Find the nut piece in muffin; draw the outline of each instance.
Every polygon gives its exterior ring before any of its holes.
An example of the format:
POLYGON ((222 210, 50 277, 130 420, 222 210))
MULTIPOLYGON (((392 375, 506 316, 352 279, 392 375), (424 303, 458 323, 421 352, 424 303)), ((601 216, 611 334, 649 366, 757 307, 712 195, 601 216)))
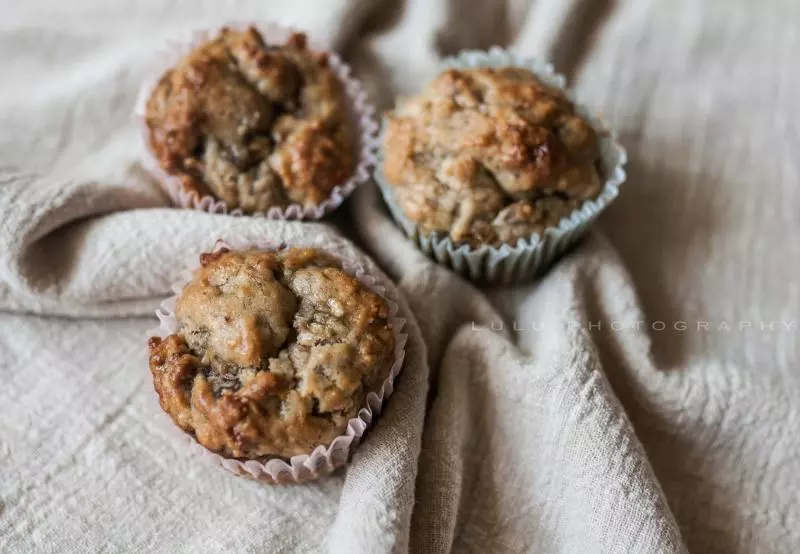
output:
POLYGON ((211 195, 223 201, 231 209, 239 208, 246 213, 263 212, 274 206, 284 207, 290 204, 317 205, 328 198, 333 188, 344 183, 352 174, 355 166, 356 134, 349 115, 349 107, 343 84, 329 66, 327 54, 310 51, 303 34, 293 34, 282 46, 268 46, 254 27, 241 30, 222 28, 217 37, 200 44, 163 75, 147 100, 145 117, 150 148, 164 171, 179 178, 184 189, 200 196, 211 195))
POLYGON ((456 243, 501 245, 510 244, 555 225, 585 201, 598 195, 602 187, 598 138, 590 124, 575 111, 575 107, 563 92, 543 84, 531 71, 521 68, 496 68, 449 69, 440 74, 421 94, 403 101, 388 116, 384 139, 384 176, 393 188, 395 200, 407 217, 416 223, 423 234, 438 232, 456 243))
POLYGON ((347 424, 365 404, 367 393, 378 391, 389 373, 394 358, 394 340, 386 301, 341 269, 335 258, 317 249, 293 248, 280 251, 223 251, 201 255, 201 266, 179 296, 175 313, 180 328, 166 338, 151 337, 149 365, 161 405, 179 427, 195 436, 201 445, 226 457, 253 459, 271 457, 285 458, 311 452, 317 445, 326 445, 346 430, 347 424))

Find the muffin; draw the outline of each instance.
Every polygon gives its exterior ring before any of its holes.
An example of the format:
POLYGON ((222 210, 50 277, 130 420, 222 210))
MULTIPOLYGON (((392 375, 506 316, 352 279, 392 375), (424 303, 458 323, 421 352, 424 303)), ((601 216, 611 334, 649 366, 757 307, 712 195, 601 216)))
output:
POLYGON ((368 393, 378 391, 389 375, 394 359, 395 342, 387 301, 367 288, 362 282, 343 271, 337 259, 319 249, 293 248, 277 251, 223 249, 200 257, 201 264, 176 300, 177 329, 165 338, 151 337, 149 365, 161 407, 182 430, 193 435, 200 444, 224 457, 243 459, 285 459, 310 452, 320 445, 327 445, 346 431, 348 423, 365 405, 368 393))
POLYGON ((327 53, 309 50, 305 35, 295 32, 280 46, 267 45, 253 26, 240 30, 222 28, 217 35, 198 44, 163 75, 149 93, 143 109, 149 147, 158 164, 167 175, 177 178, 183 191, 198 198, 210 196, 223 202, 228 209, 239 209, 246 213, 258 213, 295 204, 306 207, 318 205, 327 199, 336 185, 342 185, 354 174, 358 152, 358 128, 352 121, 351 109, 344 85, 330 65, 327 53))
POLYGON ((522 67, 467 67, 446 69, 420 94, 401 102, 386 118, 383 143, 383 177, 392 190, 395 202, 405 216, 417 226, 420 234, 446 236, 456 245, 516 245, 518 241, 555 226, 585 201, 597 197, 604 186, 598 136, 589 122, 578 114, 575 107, 562 90, 544 83, 529 69, 522 67))

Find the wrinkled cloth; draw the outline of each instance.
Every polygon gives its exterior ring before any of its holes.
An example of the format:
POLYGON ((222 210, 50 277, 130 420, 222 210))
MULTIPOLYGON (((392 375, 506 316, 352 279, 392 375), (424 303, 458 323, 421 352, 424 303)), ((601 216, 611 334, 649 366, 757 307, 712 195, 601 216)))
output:
POLYGON ((792 0, 568 0, 455 0, 267 2, 31 2, 0 5, 0 375, 0 552, 721 552, 791 552, 800 545, 800 374, 798 370, 800 243, 792 238, 800 226, 800 102, 796 52, 800 51, 800 6, 792 0), (141 165, 143 141, 130 113, 150 59, 166 40, 189 29, 251 19, 291 22, 342 53, 363 79, 380 109, 392 106, 394 94, 410 94, 434 74, 440 56, 495 44, 551 60, 567 75, 580 100, 606 116, 629 151, 629 180, 590 236, 536 283, 495 289, 478 288, 423 257, 392 223, 373 184, 365 185, 334 217, 323 223, 285 223, 172 209, 141 165), (345 247, 372 271, 393 279, 410 335, 405 366, 389 404, 345 471, 303 486, 266 486, 200 463, 153 423, 146 405, 153 389, 147 368, 146 331, 156 325, 153 312, 183 268, 183 259, 230 235, 291 240, 314 235, 345 247))

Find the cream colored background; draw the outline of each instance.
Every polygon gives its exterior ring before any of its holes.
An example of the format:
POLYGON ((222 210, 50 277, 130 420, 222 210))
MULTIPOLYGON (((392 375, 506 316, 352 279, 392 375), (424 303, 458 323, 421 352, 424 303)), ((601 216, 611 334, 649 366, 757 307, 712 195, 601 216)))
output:
POLYGON ((798 371, 800 180, 800 70, 800 8, 794 0, 603 0, 482 2, 465 0, 263 2, 57 2, 0 2, 0 376, 0 550, 11 552, 188 552, 215 551, 283 552, 793 552, 800 546, 800 378, 798 371), (167 37, 186 28, 231 19, 276 18, 301 25, 343 53, 366 80, 380 106, 391 105, 392 91, 411 92, 433 73, 438 54, 501 43, 528 55, 549 57, 568 75, 582 100, 607 116, 630 152, 629 181, 593 236, 537 284, 482 293, 420 256, 391 224, 372 187, 365 187, 331 226, 272 223, 164 209, 163 200, 138 166, 142 144, 129 115, 149 56, 167 37), (308 232, 355 239, 397 283, 416 319, 404 372, 388 410, 344 474, 302 487, 267 488, 197 464, 152 426, 144 406, 150 390, 143 343, 153 310, 180 268, 175 261, 230 233, 288 238, 308 232), (610 321, 687 321, 688 330, 611 329, 610 321), (424 417, 429 380, 436 393, 424 417), (515 320, 525 331, 508 331, 515 320))

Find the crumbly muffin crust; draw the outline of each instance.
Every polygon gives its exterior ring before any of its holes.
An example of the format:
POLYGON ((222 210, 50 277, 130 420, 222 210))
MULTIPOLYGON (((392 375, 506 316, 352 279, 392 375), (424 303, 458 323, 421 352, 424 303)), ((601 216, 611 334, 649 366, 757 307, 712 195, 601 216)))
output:
POLYGON ((449 236, 455 243, 484 244, 514 244, 521 238, 555 225, 584 201, 597 196, 603 186, 599 170, 599 148, 596 133, 585 119, 576 114, 574 106, 562 92, 544 85, 528 69, 508 68, 449 69, 440 74, 421 94, 401 102, 389 115, 384 138, 384 176, 393 187, 397 203, 411 220, 418 224, 423 233, 437 232, 449 236))
POLYGON ((289 204, 317 205, 327 198, 335 186, 343 184, 354 171, 356 134, 349 116, 347 100, 343 85, 328 65, 327 54, 310 51, 303 34, 293 34, 283 46, 267 46, 255 27, 242 30, 222 29, 216 37, 199 45, 162 76, 146 103, 146 121, 151 149, 165 171, 180 178, 185 189, 200 195, 210 194, 224 201, 230 209, 239 208, 248 213, 265 211, 274 206, 284 207, 289 204))
POLYGON ((317 445, 327 444, 345 431, 347 423, 364 405, 367 393, 378 390, 388 375, 394 356, 394 341, 386 301, 365 287, 360 281, 344 272, 332 256, 316 249, 292 248, 278 252, 225 250, 201 256, 201 265, 178 299, 175 313, 180 326, 177 332, 165 338, 151 337, 149 365, 161 406, 181 429, 194 435, 200 444, 225 456, 238 458, 287 457, 311 452, 317 445))

